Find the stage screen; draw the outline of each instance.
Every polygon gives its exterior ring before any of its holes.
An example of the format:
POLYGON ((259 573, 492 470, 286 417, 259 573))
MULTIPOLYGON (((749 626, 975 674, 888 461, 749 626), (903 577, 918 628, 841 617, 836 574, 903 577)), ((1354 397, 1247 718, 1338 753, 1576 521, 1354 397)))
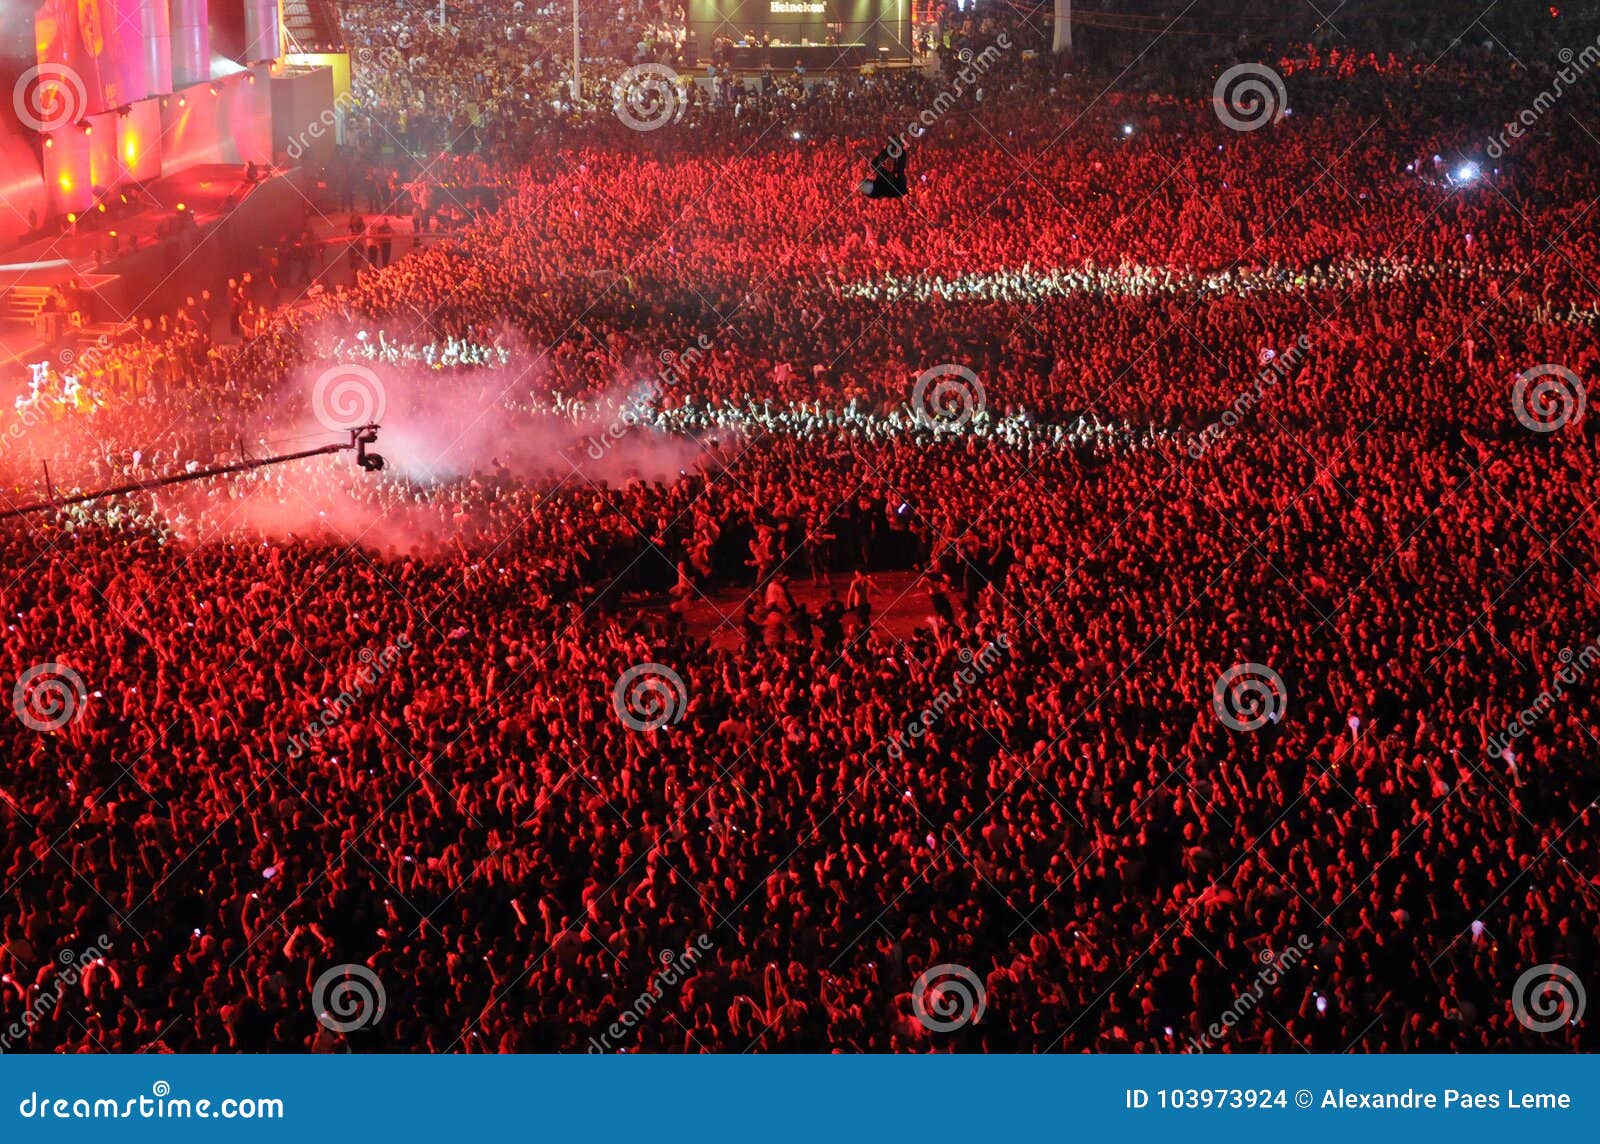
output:
POLYGON ((70 101, 77 118, 125 106, 151 94, 143 42, 141 0, 45 0, 36 10, 34 25, 37 63, 43 67, 58 67, 66 70, 66 88, 59 89, 61 97, 70 101))

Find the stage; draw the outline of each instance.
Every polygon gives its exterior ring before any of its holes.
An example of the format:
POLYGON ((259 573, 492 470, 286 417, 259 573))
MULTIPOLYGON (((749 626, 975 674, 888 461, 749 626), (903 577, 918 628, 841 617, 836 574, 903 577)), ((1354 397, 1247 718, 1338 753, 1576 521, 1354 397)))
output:
POLYGON ((311 207, 300 168, 260 172, 252 183, 244 165, 204 164, 174 175, 108 192, 102 201, 105 208, 59 220, 50 232, 36 234, 0 254, 0 297, 47 288, 73 287, 85 292, 91 318, 98 322, 126 320, 145 310, 169 308, 171 301, 223 283, 236 271, 241 253, 301 227, 311 207))
POLYGON ((773 68, 792 68, 797 63, 809 70, 841 69, 911 57, 911 5, 904 0, 776 0, 759 6, 742 0, 688 0, 689 29, 703 65, 731 50, 736 54, 728 61, 737 68, 766 66, 769 58, 773 68))
MULTIPOLYGON (((350 285, 363 264, 351 252, 372 239, 350 233, 351 213, 335 209, 332 193, 298 169, 271 173, 253 185, 244 183, 244 166, 195 168, 152 188, 142 207, 98 227, 34 238, 0 254, 0 402, 9 402, 27 379, 29 362, 80 358, 104 336, 116 337, 129 322, 173 311, 208 288, 216 299, 224 296, 228 279, 253 275, 255 298, 271 307, 306 305, 323 293, 350 285), (52 292, 84 301, 88 312, 83 325, 74 325, 63 311, 58 319, 39 320, 39 313, 52 292), (294 246, 310 252, 308 265, 282 267, 275 285, 266 268, 271 255, 283 256, 294 246), (193 229, 164 235, 182 202, 193 229), (117 231, 118 254, 108 257, 111 230, 117 231)), ((412 216, 362 210, 358 215, 368 227, 387 219, 392 261, 425 244, 449 240, 453 235, 447 220, 421 234, 414 233, 412 216)), ((211 332, 219 345, 233 340, 224 322, 211 332)))
POLYGON ((737 44, 721 49, 722 58, 735 69, 750 70, 768 67, 785 70, 800 66, 809 72, 856 68, 873 63, 888 64, 892 59, 888 48, 877 49, 865 44, 774 44, 769 45, 755 44, 737 44))

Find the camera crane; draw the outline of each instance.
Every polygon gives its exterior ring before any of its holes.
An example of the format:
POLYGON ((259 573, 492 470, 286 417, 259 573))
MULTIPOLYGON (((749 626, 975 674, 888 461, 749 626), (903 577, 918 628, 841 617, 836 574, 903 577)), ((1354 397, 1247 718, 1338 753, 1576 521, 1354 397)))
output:
MULTIPOLYGON (((367 452, 367 446, 376 443, 379 426, 374 423, 349 429, 351 441, 292 453, 251 460, 108 488, 63 498, 51 497, 46 501, 0 510, 0 520, 64 508, 105 498, 151 491, 179 484, 235 474, 306 459, 355 450, 358 464, 364 471, 377 472, 385 468, 385 460, 380 454, 367 452)), ((45 471, 46 487, 50 489, 48 467, 45 471)))

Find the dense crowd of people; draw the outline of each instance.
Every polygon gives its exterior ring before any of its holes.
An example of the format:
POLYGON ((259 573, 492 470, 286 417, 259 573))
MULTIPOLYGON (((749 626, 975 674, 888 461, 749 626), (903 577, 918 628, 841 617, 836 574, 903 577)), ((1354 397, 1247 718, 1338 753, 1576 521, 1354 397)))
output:
MULTIPOLYGON (((244 282, 34 375, 0 429, 6 503, 93 490, 343 439, 345 425, 378 420, 386 471, 361 472, 346 453, 11 520, 0 534, 0 682, 15 683, 0 814, 14 845, 0 860, 0 1031, 26 1051, 1541 1051, 1596 1047, 1589 1024, 1534 1028, 1514 987, 1534 967, 1592 968, 1600 925, 1600 784, 1593 767, 1600 623, 1592 494, 1600 454, 1581 384, 1600 375, 1596 163, 1578 117, 1552 115, 1498 161, 1484 145, 1542 86, 1538 68, 1457 80, 1468 63, 1300 45, 1268 58, 1288 98, 1258 130, 1229 130, 1213 103, 1214 73, 1163 67, 1140 86, 1005 47, 1021 14, 982 26, 935 70, 811 82, 761 103, 706 101, 650 132, 608 114, 541 117, 535 147, 515 106, 524 31, 487 9, 410 78, 365 77, 393 132, 482 118, 466 161, 503 192, 436 241, 315 295, 244 282), (876 203, 856 193, 867 155, 915 121, 906 199, 876 203), (926 980, 968 971, 966 1019, 935 1021, 962 998, 926 980), (65 984, 62 951, 96 951, 65 984), (468 52, 482 91, 457 83, 468 52)), ((360 5, 358 35, 393 35, 404 5, 360 5)), ((676 14, 649 4, 637 17, 665 30, 676 14)))

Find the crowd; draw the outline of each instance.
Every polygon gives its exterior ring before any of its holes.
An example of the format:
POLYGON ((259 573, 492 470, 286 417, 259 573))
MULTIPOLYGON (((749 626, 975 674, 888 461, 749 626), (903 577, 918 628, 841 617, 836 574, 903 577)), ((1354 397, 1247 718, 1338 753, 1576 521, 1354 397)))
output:
MULTIPOLYGON (((1229 131, 1211 103, 1211 77, 1175 72, 1135 92, 1004 50, 951 97, 953 73, 831 80, 741 111, 709 103, 650 133, 598 115, 527 148, 476 143, 473 157, 503 190, 497 210, 470 209, 448 239, 362 269, 348 288, 265 302, 246 285, 35 378, 97 395, 0 424, 0 473, 13 503, 37 496, 37 461, 50 459, 58 495, 332 439, 316 381, 361 366, 383 402, 383 474, 337 456, 10 521, 0 533, 0 681, 18 681, 0 807, 11 849, 0 857, 0 1025, 27 1051, 817 1051, 1552 1050, 1596 1047, 1587 1023, 1534 1031, 1513 986, 1535 966, 1591 970, 1600 926, 1600 779, 1596 779, 1596 433, 1577 405, 1594 376, 1600 247, 1586 218, 1600 175, 1577 119, 1555 115, 1497 164, 1482 145, 1539 85, 1509 72, 1464 93, 1449 69, 1279 65, 1290 102, 1260 131, 1229 131), (905 200, 875 203, 855 193, 867 156, 911 119, 922 123, 905 200), (950 1029, 926 1018, 954 998, 922 984, 955 965, 973 973, 984 1004, 950 1029), (1518 377, 1546 364, 1570 371, 1566 406, 1518 377), (1248 705, 1221 683, 1240 667, 1267 681, 1248 705), (66 987, 61 951, 104 950, 66 987)), ((493 69, 485 63, 484 139, 513 140, 493 69)), ((474 114, 391 94, 396 116, 474 114)), ((519 41, 474 29, 476 63, 519 41)), ((397 15, 367 4, 374 36, 397 15)))

